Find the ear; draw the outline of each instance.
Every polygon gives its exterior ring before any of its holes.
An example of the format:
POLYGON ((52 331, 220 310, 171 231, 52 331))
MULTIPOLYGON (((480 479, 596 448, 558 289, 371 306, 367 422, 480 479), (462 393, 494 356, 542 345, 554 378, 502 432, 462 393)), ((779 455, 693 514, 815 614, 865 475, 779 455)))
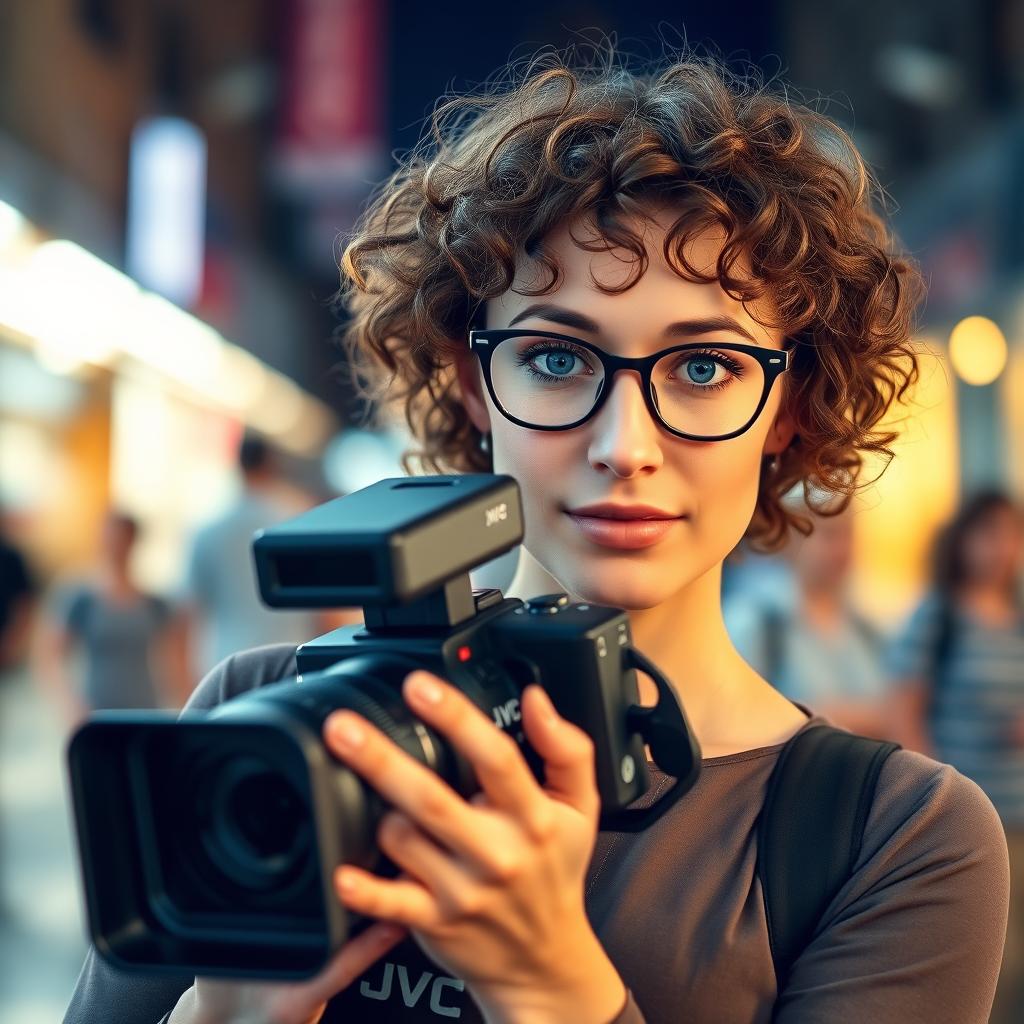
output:
POLYGON ((790 446, 796 434, 796 425, 792 415, 784 409, 778 413, 768 434, 763 449, 763 455, 772 455, 779 454, 790 446))
POLYGON ((479 361, 475 355, 467 353, 456 356, 456 370, 462 402, 474 426, 482 433, 490 432, 490 418, 487 403, 484 397, 484 383, 479 361))

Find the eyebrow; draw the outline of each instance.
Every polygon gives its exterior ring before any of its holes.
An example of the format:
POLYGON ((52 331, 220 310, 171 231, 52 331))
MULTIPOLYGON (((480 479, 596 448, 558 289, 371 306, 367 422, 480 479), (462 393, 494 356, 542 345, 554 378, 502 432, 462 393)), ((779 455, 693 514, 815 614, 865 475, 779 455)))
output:
MULTIPOLYGON (((668 324, 663 330, 663 335, 668 338, 691 337, 725 331, 737 333, 756 345, 760 344, 749 331, 733 318, 725 315, 718 315, 678 321, 668 324)), ((586 315, 557 305, 539 303, 528 306, 513 317, 507 327, 511 327, 531 317, 536 317, 568 327, 592 333, 600 333, 600 327, 598 323, 586 315)))

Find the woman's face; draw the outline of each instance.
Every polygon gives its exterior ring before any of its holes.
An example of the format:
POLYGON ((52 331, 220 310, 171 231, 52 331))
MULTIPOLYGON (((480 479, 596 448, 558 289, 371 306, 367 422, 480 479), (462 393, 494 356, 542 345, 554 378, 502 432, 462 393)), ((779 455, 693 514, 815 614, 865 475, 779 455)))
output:
MULTIPOLYGON (((746 433, 726 441, 695 442, 672 435, 653 418, 646 407, 637 371, 619 371, 600 411, 580 426, 563 431, 541 431, 513 424, 495 408, 484 386, 478 361, 473 357, 458 368, 466 406, 477 428, 491 431, 495 472, 510 473, 520 484, 525 512, 525 547, 571 595, 596 603, 640 610, 658 605, 717 565, 742 538, 754 510, 762 458, 785 447, 794 434, 788 417, 778 417, 782 379, 776 382, 761 414, 746 433), (673 519, 657 542, 639 549, 610 546, 596 538, 594 521, 573 517, 569 511, 599 503, 651 505, 673 519)), ((727 295, 718 284, 693 283, 678 276, 664 261, 661 243, 670 220, 664 216, 647 228, 648 270, 631 289, 607 295, 594 284, 619 285, 631 270, 628 253, 589 253, 577 247, 564 227, 548 241, 565 274, 556 288, 540 296, 523 296, 515 290, 536 283, 536 269, 527 263, 521 268, 513 289, 487 305, 488 328, 533 327, 579 337, 619 356, 638 357, 691 341, 714 347, 714 341, 782 348, 781 333, 764 328, 739 301, 727 295), (580 327, 581 316, 592 322, 592 330, 580 327)), ((700 236, 687 253, 696 268, 713 267, 721 244, 711 236, 700 236)))

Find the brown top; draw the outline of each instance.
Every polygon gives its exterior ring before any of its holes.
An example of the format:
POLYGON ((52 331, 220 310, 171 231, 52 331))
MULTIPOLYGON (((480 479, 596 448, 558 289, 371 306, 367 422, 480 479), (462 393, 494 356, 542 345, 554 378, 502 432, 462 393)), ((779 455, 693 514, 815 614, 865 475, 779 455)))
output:
MULTIPOLYGON (((1006 926, 1009 877, 1005 838, 994 808, 978 786, 951 768, 916 753, 899 750, 884 763, 855 871, 828 909, 812 942, 796 962, 785 991, 777 993, 761 887, 756 872, 756 822, 781 744, 705 760, 694 788, 659 821, 642 833, 601 833, 587 880, 587 909, 595 930, 631 992, 628 1004, 611 1024, 818 1024, 908 1024, 986 1024, 993 998, 1006 926)), ((481 1020, 463 985, 424 957, 411 939, 392 951, 330 1004, 322 1023, 437 1021, 439 1017, 481 1020)), ((90 953, 65 1023, 115 1019, 127 1024, 155 1024, 190 982, 122 976, 90 953)), ((277 645, 233 657, 209 675, 194 695, 193 706, 209 707, 243 690, 294 674, 293 649, 277 645)), ((667 778, 653 768, 656 790, 667 778)), ((813 715, 804 728, 824 720, 813 715)))

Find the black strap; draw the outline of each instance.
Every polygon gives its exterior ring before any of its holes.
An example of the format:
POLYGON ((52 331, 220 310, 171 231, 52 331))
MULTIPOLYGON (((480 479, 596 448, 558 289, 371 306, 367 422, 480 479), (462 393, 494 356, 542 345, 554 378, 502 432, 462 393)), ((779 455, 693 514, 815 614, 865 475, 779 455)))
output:
POLYGON ((758 874, 763 888, 770 941, 779 992, 783 989, 794 961, 810 942, 827 907, 852 873, 860 850, 865 825, 883 762, 898 748, 898 744, 861 737, 830 726, 814 726, 798 733, 783 749, 769 781, 766 799, 758 823, 758 874))

